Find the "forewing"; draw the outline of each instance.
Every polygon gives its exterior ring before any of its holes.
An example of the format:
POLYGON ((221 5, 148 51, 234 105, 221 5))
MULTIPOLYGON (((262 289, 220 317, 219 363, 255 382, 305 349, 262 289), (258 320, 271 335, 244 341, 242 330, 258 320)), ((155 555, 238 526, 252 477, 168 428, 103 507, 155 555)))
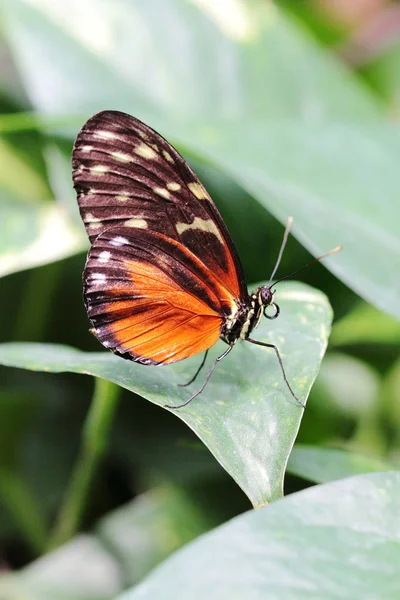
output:
POLYGON ((84 126, 78 135, 73 152, 73 178, 82 218, 91 242, 108 229, 122 226, 162 233, 185 246, 211 270, 236 297, 245 298, 247 294, 242 268, 232 241, 220 214, 203 186, 182 156, 161 136, 138 119, 117 111, 104 111, 93 116, 84 126))
POLYGON ((118 227, 106 231, 95 239, 89 253, 84 275, 85 286, 84 293, 87 310, 93 325, 93 332, 102 344, 120 355, 143 364, 166 364, 175 362, 202 351, 213 345, 219 338, 224 316, 236 308, 235 299, 212 272, 208 270, 198 258, 179 242, 159 233, 127 227, 118 227))

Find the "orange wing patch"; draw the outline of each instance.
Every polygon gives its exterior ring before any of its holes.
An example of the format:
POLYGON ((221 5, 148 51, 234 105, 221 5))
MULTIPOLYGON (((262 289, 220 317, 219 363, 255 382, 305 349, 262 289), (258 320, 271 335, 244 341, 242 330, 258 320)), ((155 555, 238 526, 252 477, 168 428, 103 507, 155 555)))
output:
POLYGON ((106 232, 95 241, 90 252, 85 274, 86 285, 85 298, 89 316, 94 326, 93 332, 104 346, 125 357, 143 364, 169 364, 183 359, 207 349, 219 339, 223 317, 216 292, 200 279, 195 269, 203 266, 188 250, 176 247, 177 242, 147 231, 141 232, 141 241, 137 248, 130 244, 129 230, 121 230, 124 236, 116 236, 114 232, 106 232), (179 249, 186 261, 185 265, 180 263, 181 277, 180 281, 171 271, 171 261, 176 262, 179 249), (159 248, 160 237, 164 240, 164 252, 159 248), (116 240, 127 242, 118 247, 114 246, 116 240), (101 262, 107 256, 107 263, 101 262), (143 260, 146 255, 149 262, 143 260))
POLYGON ((102 304, 100 315, 98 308, 89 312, 89 316, 98 322, 99 316, 104 324, 96 327, 94 333, 103 344, 112 348, 120 354, 129 354, 130 358, 139 362, 153 364, 169 364, 200 352, 215 344, 219 337, 222 320, 218 314, 196 297, 178 288, 177 283, 155 266, 131 260, 125 260, 124 265, 132 280, 131 289, 125 286, 111 290, 109 301, 102 304), (112 295, 119 295, 123 289, 124 294, 131 294, 132 300, 113 302, 112 295))

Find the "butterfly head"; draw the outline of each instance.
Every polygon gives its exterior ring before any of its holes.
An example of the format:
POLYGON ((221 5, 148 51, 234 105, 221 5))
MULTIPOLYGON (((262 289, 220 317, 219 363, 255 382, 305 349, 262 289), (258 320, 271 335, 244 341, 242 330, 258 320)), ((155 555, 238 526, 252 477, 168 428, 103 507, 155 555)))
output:
POLYGON ((259 288, 257 292, 257 298, 259 303, 263 308, 263 312, 265 317, 269 319, 274 319, 278 317, 280 313, 280 309, 278 305, 274 302, 275 292, 269 285, 264 285, 259 288))

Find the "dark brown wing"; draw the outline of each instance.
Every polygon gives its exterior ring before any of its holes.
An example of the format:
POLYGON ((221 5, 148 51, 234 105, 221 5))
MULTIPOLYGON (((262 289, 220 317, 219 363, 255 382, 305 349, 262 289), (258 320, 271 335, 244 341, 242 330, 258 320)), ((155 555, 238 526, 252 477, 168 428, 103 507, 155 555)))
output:
POLYGON ((247 298, 247 290, 241 265, 227 229, 216 207, 203 186, 185 160, 163 137, 134 117, 115 111, 105 111, 95 115, 84 125, 77 138, 73 152, 73 178, 81 214, 91 242, 104 232, 113 227, 130 227, 133 231, 143 229, 161 233, 184 246, 196 256, 236 298, 247 298))

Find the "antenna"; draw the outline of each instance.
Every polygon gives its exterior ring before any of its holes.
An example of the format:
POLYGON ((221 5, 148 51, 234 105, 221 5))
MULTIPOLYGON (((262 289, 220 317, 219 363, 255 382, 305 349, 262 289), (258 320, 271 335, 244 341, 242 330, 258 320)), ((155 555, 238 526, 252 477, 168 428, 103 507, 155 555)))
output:
POLYGON ((281 261, 284 249, 286 245, 289 234, 293 221, 293 217, 289 215, 281 246, 278 255, 278 257, 272 273, 269 279, 270 282, 273 278, 278 268, 281 261))
POLYGON ((270 288, 271 289, 278 283, 291 277, 297 274, 315 263, 320 261, 331 255, 336 253, 342 250, 343 247, 340 245, 319 257, 314 259, 299 269, 292 273, 281 278, 274 282, 270 288))

